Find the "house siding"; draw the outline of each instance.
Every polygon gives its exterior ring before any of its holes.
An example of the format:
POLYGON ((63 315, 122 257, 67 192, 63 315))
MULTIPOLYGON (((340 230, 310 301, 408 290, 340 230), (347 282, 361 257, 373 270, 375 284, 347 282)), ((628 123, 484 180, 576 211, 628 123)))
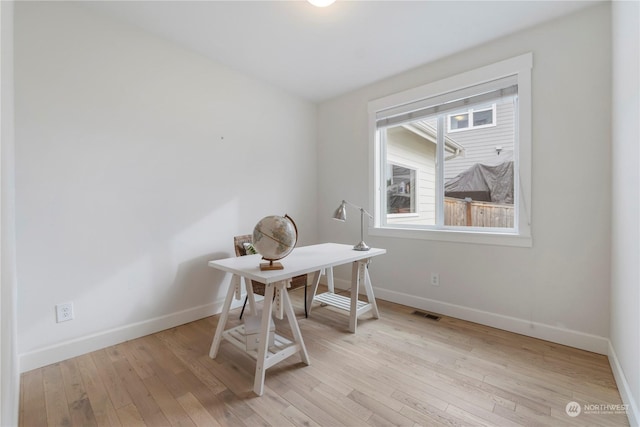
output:
POLYGON ((388 162, 416 170, 416 203, 416 214, 388 217, 387 222, 391 224, 401 224, 405 223, 427 225, 435 225, 435 181, 436 177, 435 170, 436 146, 433 142, 421 137, 410 131, 400 127, 387 129, 387 158, 388 162))
POLYGON ((445 161, 444 176, 445 182, 455 177, 477 163, 495 165, 514 158, 514 104, 510 101, 499 103, 496 107, 496 126, 448 133, 446 135, 465 148, 465 155, 445 161), (496 151, 496 146, 502 146, 502 152, 498 155, 496 151))

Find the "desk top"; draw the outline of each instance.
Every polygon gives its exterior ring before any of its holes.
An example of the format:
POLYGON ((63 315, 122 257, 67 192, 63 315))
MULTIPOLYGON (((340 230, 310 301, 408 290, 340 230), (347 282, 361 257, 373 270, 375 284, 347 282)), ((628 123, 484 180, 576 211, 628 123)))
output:
POLYGON ((387 253, 385 249, 372 248, 368 251, 359 251, 353 250, 353 246, 349 245, 333 243, 322 244, 299 247, 295 248, 288 256, 278 261, 283 264, 284 270, 269 270, 261 271, 259 265, 262 260, 261 255, 251 255, 208 261, 209 266, 220 270, 232 273, 267 284, 288 279, 292 277, 317 271, 324 268, 335 266, 373 257, 387 253))

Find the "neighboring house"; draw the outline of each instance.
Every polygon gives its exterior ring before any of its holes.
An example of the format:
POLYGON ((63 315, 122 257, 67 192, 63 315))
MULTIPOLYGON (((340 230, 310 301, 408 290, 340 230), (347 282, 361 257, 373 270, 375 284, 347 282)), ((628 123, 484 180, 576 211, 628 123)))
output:
MULTIPOLYGON (((512 100, 495 104, 495 120, 491 123, 473 127, 466 127, 456 130, 448 130, 448 135, 465 148, 463 155, 445 161, 444 178, 446 182, 472 167, 476 163, 491 165, 496 165, 505 161, 513 160, 514 134, 514 104, 512 100)), ((448 115, 449 128, 454 120, 466 111, 448 115)))
MULTIPOLYGON (((388 160, 386 173, 387 179, 387 222, 396 224, 432 225, 436 223, 436 161, 437 117, 403 124, 387 129, 386 154, 388 160)), ((514 138, 514 103, 511 98, 493 104, 457 111, 446 116, 445 132, 444 177, 445 183, 477 164, 494 165, 513 160, 514 138)))
POLYGON ((427 225, 435 223, 435 171, 436 147, 434 141, 417 134, 403 127, 397 127, 389 130, 388 134, 387 153, 388 163, 387 172, 387 191, 388 221, 394 223, 418 223, 427 225))

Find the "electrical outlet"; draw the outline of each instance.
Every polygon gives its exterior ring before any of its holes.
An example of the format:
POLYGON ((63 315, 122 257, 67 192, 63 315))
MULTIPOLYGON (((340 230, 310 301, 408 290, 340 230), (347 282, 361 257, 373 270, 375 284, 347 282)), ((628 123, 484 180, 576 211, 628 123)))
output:
POLYGON ((56 305, 56 319, 57 323, 66 321, 73 320, 74 316, 73 309, 73 302, 68 302, 56 305))
POLYGON ((438 273, 432 273, 431 276, 431 285, 436 286, 440 286, 439 275, 438 273))

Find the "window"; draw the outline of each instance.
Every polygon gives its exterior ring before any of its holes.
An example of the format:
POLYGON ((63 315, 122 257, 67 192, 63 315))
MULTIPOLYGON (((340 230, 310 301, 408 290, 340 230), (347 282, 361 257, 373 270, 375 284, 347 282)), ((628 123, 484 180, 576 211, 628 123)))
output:
POLYGON ((408 214, 415 213, 415 182, 416 170, 411 168, 389 163, 388 165, 389 169, 386 174, 387 178, 387 212, 389 215, 398 214, 408 214))
POLYGON ((482 128, 492 126, 496 126, 496 105, 495 103, 488 107, 481 107, 463 110, 447 115, 448 132, 454 132, 482 128))
POLYGON ((377 235, 527 246, 531 246, 530 229, 530 75, 532 56, 528 54, 372 102, 369 106, 372 141, 372 196, 375 216, 370 234, 377 235))

